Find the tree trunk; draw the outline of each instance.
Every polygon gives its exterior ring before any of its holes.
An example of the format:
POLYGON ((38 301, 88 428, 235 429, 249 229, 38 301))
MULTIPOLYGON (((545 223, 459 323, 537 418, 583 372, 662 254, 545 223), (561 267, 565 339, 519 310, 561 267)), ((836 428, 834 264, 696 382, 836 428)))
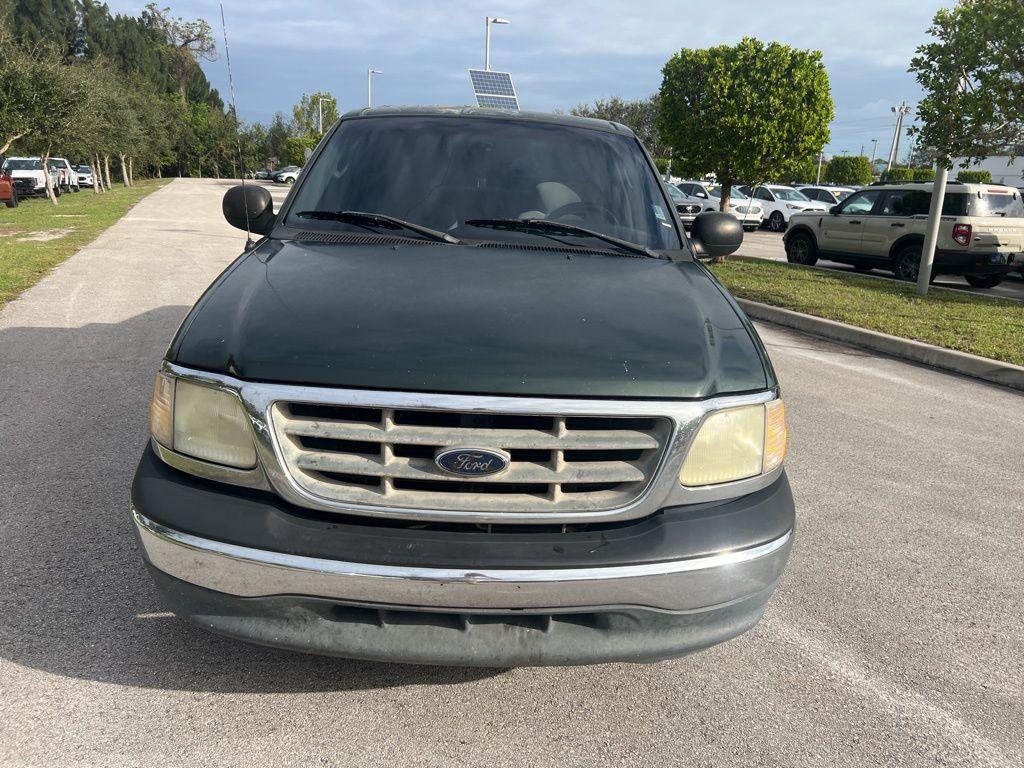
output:
POLYGON ((42 159, 45 185, 49 199, 54 206, 58 205, 57 199, 55 194, 49 169, 50 148, 48 147, 45 154, 42 159))
POLYGON ((133 157, 129 156, 128 161, 128 172, 129 186, 134 186, 133 165, 133 157))
MULTIPOLYGON (((721 195, 720 212, 729 213, 731 202, 731 195, 732 181, 724 178, 721 182, 721 195)), ((712 259, 712 263, 721 263, 725 261, 725 257, 716 257, 712 259)))
POLYGON ((101 192, 98 175, 99 164, 98 159, 98 155, 94 155, 91 159, 92 182, 94 194, 97 194, 101 192))
POLYGON ((125 154, 119 154, 120 168, 122 179, 123 186, 127 188, 131 185, 129 185, 127 170, 127 163, 125 154))
POLYGON ((6 155, 7 151, 12 144, 19 139, 27 135, 31 131, 24 131, 24 132, 16 134, 7 138, 6 142, 0 149, 0 156, 6 155))
POLYGON ((109 155, 104 155, 104 165, 105 185, 108 191, 112 189, 110 167, 110 159, 109 155))

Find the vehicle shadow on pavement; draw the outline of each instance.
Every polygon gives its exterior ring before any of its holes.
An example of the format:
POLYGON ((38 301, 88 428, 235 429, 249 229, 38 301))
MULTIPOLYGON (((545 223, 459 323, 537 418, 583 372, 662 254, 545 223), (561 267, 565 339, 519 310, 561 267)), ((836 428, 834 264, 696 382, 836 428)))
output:
POLYGON ((0 656, 19 665, 59 675, 129 686, 213 692, 299 692, 373 689, 408 685, 458 683, 494 676, 503 670, 435 668, 371 663, 305 655, 248 645, 206 633, 167 611, 143 564, 128 512, 129 484, 147 438, 147 413, 153 375, 170 336, 186 312, 185 306, 165 306, 117 323, 95 323, 77 327, 0 327, 0 578, 0 656))

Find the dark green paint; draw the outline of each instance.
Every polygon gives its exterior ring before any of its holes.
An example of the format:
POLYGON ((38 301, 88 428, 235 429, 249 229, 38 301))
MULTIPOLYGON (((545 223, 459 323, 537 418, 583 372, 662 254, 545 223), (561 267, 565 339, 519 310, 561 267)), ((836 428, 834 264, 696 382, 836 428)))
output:
POLYGON ((627 398, 698 398, 774 387, 774 378, 757 336, 703 267, 698 263, 523 249, 443 245, 318 244, 271 240, 242 258, 217 281, 194 308, 171 347, 169 358, 180 364, 252 380, 355 388, 485 394, 627 398))

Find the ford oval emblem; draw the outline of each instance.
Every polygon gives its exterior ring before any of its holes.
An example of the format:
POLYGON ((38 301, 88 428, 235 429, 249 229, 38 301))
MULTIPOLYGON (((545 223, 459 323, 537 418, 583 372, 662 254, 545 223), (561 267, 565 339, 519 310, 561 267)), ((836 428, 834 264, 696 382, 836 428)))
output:
POLYGON ((482 477, 497 474, 507 469, 512 458, 507 452, 493 449, 485 449, 465 447, 440 448, 435 454, 435 462, 438 467, 447 473, 464 477, 482 477))

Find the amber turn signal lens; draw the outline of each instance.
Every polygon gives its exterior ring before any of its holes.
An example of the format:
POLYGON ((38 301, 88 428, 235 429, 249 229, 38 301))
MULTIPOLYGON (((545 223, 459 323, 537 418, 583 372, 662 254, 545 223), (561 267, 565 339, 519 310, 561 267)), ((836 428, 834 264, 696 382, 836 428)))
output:
POLYGON ((150 430, 153 437, 160 443, 168 448, 173 449, 173 416, 174 382, 172 378, 161 373, 155 377, 150 410, 150 430))
POLYGON ((782 400, 776 400, 765 404, 765 438, 763 467, 762 472, 766 473, 772 471, 783 463, 787 452, 787 434, 786 411, 785 406, 782 400))

